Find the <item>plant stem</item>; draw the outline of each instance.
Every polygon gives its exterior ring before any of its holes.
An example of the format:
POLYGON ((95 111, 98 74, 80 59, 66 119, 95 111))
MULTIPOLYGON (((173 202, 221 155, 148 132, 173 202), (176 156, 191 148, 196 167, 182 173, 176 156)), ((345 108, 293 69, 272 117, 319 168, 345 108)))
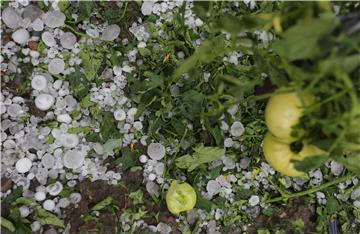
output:
POLYGON ((344 176, 328 182, 313 188, 309 189, 308 190, 290 194, 283 194, 279 197, 269 199, 263 202, 265 203, 269 203, 276 202, 297 197, 308 195, 316 192, 331 186, 345 181, 355 176, 356 175, 350 174, 344 176))
POLYGON ((83 33, 74 29, 70 26, 66 24, 63 26, 66 26, 64 27, 68 29, 77 35, 80 36, 88 37, 89 36, 85 33, 83 33))

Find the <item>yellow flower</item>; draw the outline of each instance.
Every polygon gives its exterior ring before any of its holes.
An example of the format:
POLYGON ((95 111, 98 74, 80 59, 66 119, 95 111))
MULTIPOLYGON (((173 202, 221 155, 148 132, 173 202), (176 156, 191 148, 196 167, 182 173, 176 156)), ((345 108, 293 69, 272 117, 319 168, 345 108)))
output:
POLYGON ((166 53, 163 59, 163 64, 167 63, 168 62, 169 62, 171 54, 170 53, 166 53))

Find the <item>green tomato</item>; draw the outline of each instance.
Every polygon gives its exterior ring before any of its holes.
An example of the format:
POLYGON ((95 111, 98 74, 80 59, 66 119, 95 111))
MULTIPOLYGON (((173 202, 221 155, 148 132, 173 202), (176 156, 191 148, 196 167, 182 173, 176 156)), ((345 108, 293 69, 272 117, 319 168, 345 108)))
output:
POLYGON ((324 154, 324 151, 313 145, 304 142, 300 152, 296 153, 291 150, 290 144, 282 141, 277 138, 268 132, 265 136, 263 144, 263 151, 266 159, 269 164, 276 170, 280 172, 285 175, 294 177, 299 176, 304 176, 306 173, 296 170, 291 160, 297 160, 302 161, 304 158, 319 155, 324 154))
POLYGON ((192 186, 190 184, 176 180, 174 180, 171 184, 171 185, 167 192, 166 197, 166 201, 168 209, 171 213, 175 214, 179 214, 180 212, 187 211, 193 209, 196 203, 196 193, 192 186))
MULTIPOLYGON (((292 142, 297 139, 291 135, 292 131, 292 127, 298 124, 300 119, 303 114, 303 108, 301 100, 295 92, 290 93, 278 94, 271 97, 268 102, 265 111, 265 121, 268 128, 271 133, 278 138, 285 142, 292 142)), ((308 104, 312 102, 312 97, 307 95, 305 102, 308 104)))

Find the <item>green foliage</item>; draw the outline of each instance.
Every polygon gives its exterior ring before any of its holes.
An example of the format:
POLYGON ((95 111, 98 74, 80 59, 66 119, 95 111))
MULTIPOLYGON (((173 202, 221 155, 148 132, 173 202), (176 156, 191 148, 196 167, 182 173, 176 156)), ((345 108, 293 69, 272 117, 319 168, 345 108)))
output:
POLYGON ((80 71, 80 67, 78 66, 75 67, 75 72, 67 76, 67 80, 68 80, 70 84, 70 88, 72 89, 74 95, 78 100, 82 100, 88 93, 90 88, 90 86, 89 82, 85 79, 84 80, 83 76, 80 71))
POLYGON ((86 47, 80 51, 80 56, 82 60, 82 64, 84 69, 84 73, 87 80, 92 81, 97 78, 98 72, 101 65, 103 61, 103 53, 95 50, 92 50, 88 47, 86 47))
POLYGON ((330 158, 326 155, 315 155, 317 156, 312 156, 304 158, 302 161, 298 160, 291 160, 291 163, 293 163, 296 170, 301 171, 307 172, 313 169, 318 167, 330 158))
POLYGON ((214 205, 213 203, 202 196, 201 193, 197 192, 196 204, 195 207, 201 209, 203 209, 209 212, 211 211, 214 205))
POLYGON ((110 196, 106 198, 98 203, 93 207, 91 209, 92 211, 96 211, 101 210, 112 204, 114 202, 112 197, 110 196))
POLYGON ((35 208, 37 212, 36 220, 37 220, 43 225, 51 225, 57 227, 64 228, 65 226, 63 220, 60 219, 55 215, 45 210, 39 206, 36 206, 35 208))
POLYGON ((278 53, 282 58, 286 58, 290 61, 302 59, 314 59, 320 55, 321 55, 320 43, 322 38, 328 36, 334 27, 339 24, 339 21, 335 15, 331 13, 324 13, 319 16, 319 18, 299 20, 297 24, 286 31, 282 34, 282 39, 277 41, 273 43, 273 47, 274 51, 278 53))
POLYGON ((122 148, 121 153, 121 157, 116 160, 116 163, 119 164, 121 163, 123 170, 127 170, 132 167, 136 165, 136 160, 137 158, 133 152, 128 148, 122 148))
POLYGON ((133 205, 137 205, 142 204, 144 203, 143 198, 143 191, 139 189, 137 191, 133 192, 132 191, 129 195, 129 197, 132 201, 133 205))
POLYGON ((23 190, 22 186, 18 186, 16 189, 12 190, 12 192, 1 201, 2 203, 10 205, 11 204, 16 201, 16 200, 22 196, 23 190))
POLYGON ((262 19, 262 18, 258 16, 246 15, 238 17, 233 15, 228 14, 224 14, 221 18, 216 21, 213 29, 216 30, 221 31, 223 30, 232 34, 232 36, 236 36, 237 34, 241 32, 252 31, 261 29, 264 25, 266 21, 262 19))
POLYGON ((360 154, 358 153, 350 153, 350 154, 339 156, 335 159, 338 161, 343 164, 351 171, 359 175, 360 173, 360 154))
POLYGON ((209 1, 194 1, 194 6, 192 10, 194 11, 199 18, 204 19, 205 19, 207 14, 211 9, 210 10, 211 4, 211 2, 209 1))
POLYGON ((3 217, 1 217, 0 224, 1 222, 1 226, 5 228, 11 232, 14 232, 15 230, 15 228, 13 224, 11 224, 13 223, 3 217))
POLYGON ((114 149, 119 148, 122 146, 122 139, 108 139, 104 145, 103 144, 103 149, 105 153, 112 154, 114 150, 114 149))
POLYGON ((176 78, 188 71, 199 63, 209 63, 213 61, 217 58, 222 56, 227 52, 224 38, 221 34, 219 36, 204 42, 196 51, 195 53, 183 62, 182 63, 175 71, 173 75, 176 78))
POLYGON ((197 168, 198 167, 202 164, 208 163, 219 159, 225 155, 225 150, 221 148, 217 147, 204 147, 203 145, 199 145, 201 146, 197 146, 194 150, 194 153, 191 155, 188 154, 180 157, 176 159, 176 166, 180 168, 186 169, 190 172, 197 168))
POLYGON ((83 20, 89 19, 90 15, 91 17, 92 9, 95 7, 96 3, 97 2, 91 1, 80 1, 79 4, 79 16, 77 20, 79 22, 83 20))
POLYGON ((16 228, 16 230, 12 233, 19 234, 31 234, 32 232, 30 228, 26 225, 22 217, 21 216, 20 212, 17 207, 13 207, 10 209, 10 213, 8 219, 8 220, 12 222, 12 223, 16 228))
POLYGON ((327 200, 326 207, 327 213, 330 214, 335 214, 337 212, 341 209, 339 202, 333 197, 329 197, 327 200))
POLYGON ((102 115, 102 121, 100 124, 100 137, 103 143, 107 142, 110 139, 118 139, 122 136, 121 135, 118 129, 117 130, 116 122, 113 116, 112 112, 104 112, 102 115))

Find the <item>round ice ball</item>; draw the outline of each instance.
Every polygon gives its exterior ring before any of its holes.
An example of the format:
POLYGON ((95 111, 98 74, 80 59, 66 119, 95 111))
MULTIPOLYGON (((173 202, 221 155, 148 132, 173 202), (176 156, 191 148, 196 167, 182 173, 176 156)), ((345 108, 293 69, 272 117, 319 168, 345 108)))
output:
POLYGON ((81 151, 75 150, 69 150, 64 154, 63 159, 64 166, 70 169, 76 169, 82 166, 83 162, 84 162, 85 156, 81 151))
POLYGON ((14 32, 13 31, 12 38, 16 43, 21 44, 25 44, 28 40, 30 36, 30 35, 28 31, 22 28, 20 29, 19 29, 14 32))
POLYGON ((18 27, 22 20, 21 16, 17 13, 15 9, 11 7, 6 7, 2 12, 2 20, 7 27, 14 29, 18 27))
POLYGON ((51 74, 56 75, 57 75, 63 72, 65 68, 65 64, 63 59, 57 58, 53 58, 55 59, 52 59, 48 65, 48 70, 51 74))
POLYGON ((45 44, 46 45, 50 47, 54 46, 56 45, 56 41, 53 35, 54 34, 50 34, 52 33, 45 31, 47 32, 42 33, 41 38, 42 40, 45 44))
POLYGON ((32 88, 39 91, 44 90, 47 86, 47 82, 46 78, 42 75, 35 75, 32 80, 31 83, 32 88))
POLYGON ((68 49, 73 49, 76 42, 76 37, 73 33, 69 32, 67 32, 63 33, 60 37, 60 43, 63 48, 68 49))
POLYGON ((17 171, 20 173, 25 173, 29 171, 31 169, 32 165, 32 161, 30 159, 26 158, 21 158, 23 159, 18 160, 15 166, 17 171))
POLYGON ((39 94, 35 99, 35 106, 39 109, 45 111, 51 108, 53 105, 55 101, 55 98, 52 96, 48 94, 39 94))
POLYGON ((65 23, 66 16, 60 11, 50 11, 49 13, 48 11, 45 17, 45 25, 51 28, 55 28, 63 26, 65 23))
POLYGON ((63 185, 58 181, 53 184, 47 186, 46 191, 52 196, 57 196, 63 189, 63 185))
POLYGON ((53 210, 55 207, 55 202, 52 200, 48 199, 44 201, 43 206, 44 209, 49 211, 53 211, 53 210))
POLYGON ((120 27, 118 25, 114 24, 107 26, 102 33, 101 39, 107 41, 112 41, 116 39, 119 36, 120 32, 120 27))
POLYGON ((165 153, 165 148, 162 144, 158 143, 150 143, 147 149, 147 154, 148 152, 149 157, 155 160, 159 160, 163 158, 164 157, 166 152, 165 153))

